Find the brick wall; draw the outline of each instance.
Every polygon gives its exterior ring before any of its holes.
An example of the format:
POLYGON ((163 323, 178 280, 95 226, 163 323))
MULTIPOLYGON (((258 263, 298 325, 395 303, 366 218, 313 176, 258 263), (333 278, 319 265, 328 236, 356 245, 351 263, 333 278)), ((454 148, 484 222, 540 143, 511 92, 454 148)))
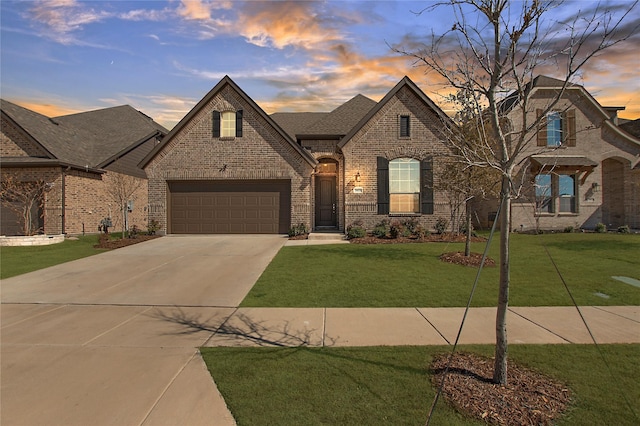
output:
MULTIPOLYGON (((66 233, 71 234, 90 233, 97 233, 100 222, 104 217, 111 216, 113 226, 109 231, 120 232, 123 224, 122 209, 109 193, 109 188, 113 188, 115 172, 110 172, 100 175, 75 170, 67 172, 65 177, 66 185, 65 198, 66 202, 65 215, 66 233)), ((128 214, 129 229, 134 225, 144 231, 147 227, 148 193, 146 179, 127 177, 136 181, 140 185, 133 195, 134 207, 133 211, 128 214)))
POLYGON ((10 121, 3 117, 2 116, 0 128, 0 157, 47 156, 47 152, 25 135, 23 131, 18 128, 10 121))
MULTIPOLYGON (((565 213, 559 212, 539 214, 535 212, 535 204, 530 196, 514 201, 512 208, 513 230, 538 228, 561 230, 569 226, 576 228, 592 228, 599 222, 609 223, 615 227, 625 224, 635 227, 639 224, 640 201, 638 197, 638 189, 634 182, 638 182, 637 173, 632 171, 632 166, 640 152, 640 144, 631 142, 621 134, 611 130, 603 123, 606 118, 592 103, 585 100, 581 93, 571 89, 553 108, 559 111, 574 109, 576 120, 576 146, 564 146, 554 149, 537 146, 534 132, 530 133, 531 137, 520 159, 536 154, 566 156, 584 156, 598 163, 593 172, 584 179, 579 179, 577 195, 578 208, 576 213, 565 213)), ((554 92, 541 90, 531 99, 529 116, 529 120, 535 119, 536 108, 545 108, 554 92)), ((525 193, 532 194, 533 175, 529 172, 522 181, 525 193)), ((521 126, 517 111, 511 117, 514 127, 521 126)), ((481 216, 494 209, 484 206, 481 216)), ((583 178, 585 173, 580 173, 578 177, 583 178)), ((526 167, 530 163, 522 162, 526 167)), ((523 171, 516 170, 517 175, 523 171)))
MULTIPOLYGON (((44 224, 44 232, 50 234, 57 234, 61 233, 60 221, 61 215, 60 203, 59 203, 61 191, 61 172, 59 168, 47 167, 49 168, 23 168, 19 169, 11 168, 3 168, 1 171, 1 178, 4 182, 9 176, 17 181, 32 182, 42 180, 48 184, 48 189, 45 195, 44 208, 42 211, 42 221, 44 224)), ((3 207, 3 214, 10 215, 3 207)))
POLYGON ((245 180, 286 179, 291 181, 292 194, 291 205, 291 224, 303 223, 311 227, 312 186, 311 181, 312 168, 284 138, 267 124, 258 111, 253 110, 230 86, 225 86, 210 102, 198 111, 190 122, 185 125, 145 168, 149 181, 149 217, 158 221, 163 231, 167 231, 167 182, 185 180, 245 180), (212 133, 212 113, 214 111, 232 111, 243 110, 243 136, 238 138, 213 138, 212 133))
MULTIPOLYGON (((367 229, 371 229, 383 219, 403 219, 407 216, 377 215, 377 157, 384 157, 390 160, 398 158, 413 158, 419 160, 433 158, 434 180, 437 185, 441 168, 438 159, 450 152, 445 139, 439 135, 438 129, 442 129, 443 124, 439 116, 422 102, 409 87, 404 87, 343 147, 345 192, 345 209, 344 226, 348 226, 356 220, 361 219, 367 229), (410 115, 410 138, 399 138, 399 115, 410 115), (355 186, 364 188, 362 194, 352 193, 355 186), (360 172, 361 182, 355 183, 355 175, 360 172)), ((423 226, 432 231, 438 217, 450 218, 450 209, 445 194, 434 192, 434 214, 430 215, 423 214, 415 216, 423 226)))

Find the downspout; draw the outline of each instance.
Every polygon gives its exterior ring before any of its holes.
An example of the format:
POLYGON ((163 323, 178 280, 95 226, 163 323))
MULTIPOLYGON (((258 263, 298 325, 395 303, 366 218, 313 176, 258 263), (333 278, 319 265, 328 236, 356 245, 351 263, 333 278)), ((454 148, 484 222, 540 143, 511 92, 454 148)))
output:
POLYGON ((66 172, 71 168, 67 167, 66 169, 62 169, 62 184, 61 195, 62 201, 61 224, 61 228, 62 234, 66 234, 66 218, 65 220, 66 212, 66 196, 65 192, 66 188, 66 172))

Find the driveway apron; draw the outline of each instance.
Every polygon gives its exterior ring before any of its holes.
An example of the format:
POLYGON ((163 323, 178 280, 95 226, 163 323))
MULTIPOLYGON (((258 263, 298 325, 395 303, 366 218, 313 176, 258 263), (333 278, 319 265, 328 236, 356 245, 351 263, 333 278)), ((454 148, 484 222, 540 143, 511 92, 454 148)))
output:
POLYGON ((268 264, 286 241, 282 236, 225 236, 169 236, 49 268, 2 281, 0 425, 154 425, 158 424, 223 425, 235 423, 197 351, 232 314, 268 264))

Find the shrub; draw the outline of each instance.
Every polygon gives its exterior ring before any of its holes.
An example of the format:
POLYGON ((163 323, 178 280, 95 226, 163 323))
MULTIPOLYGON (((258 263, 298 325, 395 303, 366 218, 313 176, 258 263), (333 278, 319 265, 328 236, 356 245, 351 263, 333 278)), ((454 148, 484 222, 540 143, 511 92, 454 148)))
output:
POLYGON ((398 236, 406 237, 410 235, 409 231, 407 229, 404 224, 398 220, 395 220, 390 223, 389 231, 390 237, 394 239, 400 237, 398 236))
POLYGON ((421 225, 419 223, 415 228, 413 234, 416 237, 421 239, 429 235, 429 231, 421 225))
POLYGON ((406 230, 407 236, 411 235, 414 236, 416 235, 416 228, 421 225, 417 219, 418 218, 409 218, 404 221, 403 224, 406 230))
POLYGON ((288 232, 289 237, 293 237, 301 235, 305 235, 308 234, 308 230, 305 224, 304 223, 300 223, 297 225, 291 226, 288 232))
POLYGON ((128 237, 132 239, 138 238, 137 237, 140 232, 140 229, 134 224, 129 230, 128 233, 128 237))
POLYGON ((595 232, 600 233, 606 233, 607 230, 606 225, 600 222, 601 223, 596 224, 595 228, 595 232))
POLYGON ((449 222, 446 218, 440 217, 438 217, 436 221, 435 228, 436 232, 439 234, 443 234, 446 230, 448 228, 449 222))
POLYGON ((385 238, 389 232, 389 222, 386 218, 380 222, 380 223, 376 224, 372 232, 372 235, 378 238, 385 238))
POLYGON ((574 227, 572 226, 569 226, 565 227, 563 232, 566 233, 573 233, 574 231, 574 227))
POLYGON ((624 225, 619 227, 618 226, 617 231, 618 233, 622 233, 626 234, 630 233, 630 229, 628 225, 624 225))
POLYGON ((147 229, 147 231, 149 235, 155 235, 156 231, 157 231, 160 229, 160 225, 158 221, 154 219, 151 219, 148 224, 147 229))
POLYGON ((361 220, 357 220, 347 227, 347 239, 361 238, 366 236, 366 231, 361 220))

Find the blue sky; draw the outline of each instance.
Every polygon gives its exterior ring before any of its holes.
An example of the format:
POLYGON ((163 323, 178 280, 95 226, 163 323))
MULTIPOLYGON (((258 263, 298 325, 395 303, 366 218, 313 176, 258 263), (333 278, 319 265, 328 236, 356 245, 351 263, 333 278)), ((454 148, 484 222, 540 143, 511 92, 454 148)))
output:
MULTIPOLYGON (((268 113, 279 111, 328 111, 359 93, 377 101, 407 74, 436 102, 443 89, 439 81, 394 52, 388 47, 406 41, 422 40, 433 30, 436 34, 451 27, 451 17, 446 9, 420 15, 414 14, 431 3, 408 1, 208 1, 204 0, 132 1, 91 1, 69 0, 25 1, 0 0, 0 96, 49 116, 53 116, 125 104, 130 104, 170 128, 186 114, 224 75, 228 75, 268 113)), ((621 117, 640 118, 640 89, 636 38, 594 59, 579 81, 604 105, 626 106, 621 117)), ((555 12, 555 17, 574 14, 577 9, 588 6, 592 2, 570 1, 555 12)), ((640 12, 637 7, 630 19, 640 21, 640 12)), ((629 4, 622 0, 613 4, 629 4)))

